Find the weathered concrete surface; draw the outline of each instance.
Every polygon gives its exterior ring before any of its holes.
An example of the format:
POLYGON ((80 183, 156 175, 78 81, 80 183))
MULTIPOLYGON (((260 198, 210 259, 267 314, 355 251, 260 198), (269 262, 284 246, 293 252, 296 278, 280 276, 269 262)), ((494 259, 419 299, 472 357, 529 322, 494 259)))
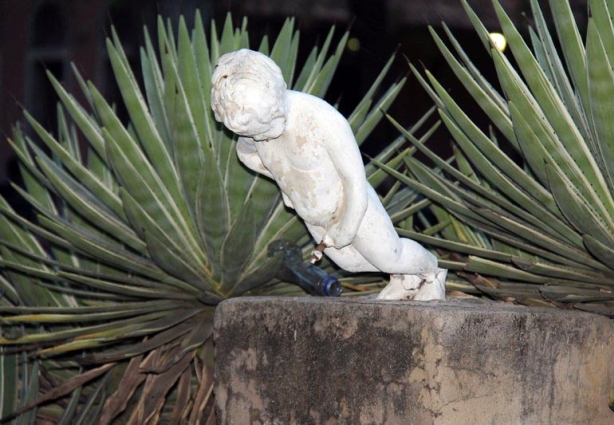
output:
POLYGON ((569 311, 520 307, 506 304, 463 301, 431 302, 387 302, 363 299, 283 298, 238 298, 219 304, 215 320, 216 354, 216 399, 219 423, 227 424, 613 424, 614 415, 607 406, 609 392, 614 380, 614 325, 604 317, 569 311))

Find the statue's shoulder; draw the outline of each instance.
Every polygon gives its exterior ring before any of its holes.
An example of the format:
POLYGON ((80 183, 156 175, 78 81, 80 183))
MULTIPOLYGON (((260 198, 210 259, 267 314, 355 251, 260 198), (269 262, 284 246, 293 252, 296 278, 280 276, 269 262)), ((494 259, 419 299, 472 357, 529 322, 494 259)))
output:
POLYGON ((305 103, 316 103, 325 102, 321 99, 313 95, 299 91, 293 90, 286 90, 287 95, 292 102, 305 103))
POLYGON ((345 121, 345 118, 334 107, 324 100, 316 96, 306 93, 292 90, 288 90, 287 92, 291 107, 293 109, 301 114, 307 113, 312 116, 315 115, 325 117, 327 121, 335 119, 345 121))

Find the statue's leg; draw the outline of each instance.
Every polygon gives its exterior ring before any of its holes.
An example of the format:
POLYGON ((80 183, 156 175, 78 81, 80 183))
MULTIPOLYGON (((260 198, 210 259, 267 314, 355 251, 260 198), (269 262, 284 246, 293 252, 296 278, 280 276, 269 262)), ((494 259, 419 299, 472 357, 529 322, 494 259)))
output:
MULTIPOLYGON (((367 261, 351 244, 341 249, 332 248, 326 248, 324 252, 334 263, 344 270, 352 272, 374 272, 381 271, 367 261)), ((322 227, 306 224, 307 227, 317 244, 322 239, 326 231, 322 227)))
MULTIPOLYGON (((377 298, 384 299, 409 299, 422 300, 445 299, 445 279, 447 271, 437 268, 437 258, 414 240, 399 237, 387 213, 381 204, 374 190, 369 186, 369 202, 367 210, 357 234, 352 244, 341 249, 328 248, 323 251, 333 262, 343 269, 352 272, 375 272, 379 271, 391 274, 390 283, 380 294, 377 298)), ((321 241, 326 232, 324 228, 307 224, 308 229, 316 242, 321 241)))
POLYGON ((437 268, 437 260, 435 256, 415 241, 399 237, 387 213, 376 195, 375 191, 371 189, 369 195, 369 204, 359 230, 352 244, 361 256, 378 270, 391 274, 390 283, 380 294, 377 298, 384 299, 411 299, 420 300, 445 299, 445 280, 447 271, 437 268))
POLYGON ((352 244, 361 255, 370 263, 374 265, 377 269, 390 274, 406 274, 415 275, 429 273, 433 273, 437 267, 437 260, 435 256, 415 241, 399 237, 388 214, 382 205, 374 190, 369 186, 369 200, 366 212, 356 236, 352 244))

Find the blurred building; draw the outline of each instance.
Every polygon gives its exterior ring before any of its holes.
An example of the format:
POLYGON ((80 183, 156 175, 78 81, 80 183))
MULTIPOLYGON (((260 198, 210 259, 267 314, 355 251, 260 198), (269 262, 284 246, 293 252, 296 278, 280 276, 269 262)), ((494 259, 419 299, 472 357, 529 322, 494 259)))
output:
MULTIPOLYGON (((443 20, 463 38, 475 41, 470 24, 459 0, 226 0, 222 1, 206 0, 0 0, 0 132, 0 184, 6 181, 12 154, 5 140, 13 124, 23 120, 23 107, 48 128, 55 129, 57 98, 46 76, 49 71, 64 84, 68 91, 80 99, 80 91, 71 69, 72 62, 85 78, 91 80, 108 99, 119 101, 119 95, 112 77, 104 42, 112 23, 117 30, 128 54, 138 72, 138 49, 142 42, 143 24, 155 29, 158 12, 176 22, 182 12, 190 22, 197 7, 201 12, 206 23, 215 17, 219 22, 229 10, 236 17, 249 16, 250 35, 256 39, 267 33, 274 34, 286 16, 295 16, 300 29, 302 46, 310 46, 322 39, 332 23, 344 30, 350 27, 354 41, 343 60, 330 96, 335 100, 341 99, 341 108, 350 107, 366 89, 392 52, 400 45, 401 52, 411 60, 436 70, 445 67, 427 31, 427 25, 437 25, 443 20)), ((395 110, 409 121, 423 113, 431 102, 414 81, 407 87, 411 94, 399 100, 395 110)), ((529 0, 501 0, 503 5, 515 21, 522 23, 530 13, 529 0)), ((496 29, 497 24, 490 0, 468 0, 486 24, 496 29)), ((572 1, 578 13, 586 15, 586 0, 572 1)), ((408 66, 400 59, 397 72, 405 75, 408 66)))

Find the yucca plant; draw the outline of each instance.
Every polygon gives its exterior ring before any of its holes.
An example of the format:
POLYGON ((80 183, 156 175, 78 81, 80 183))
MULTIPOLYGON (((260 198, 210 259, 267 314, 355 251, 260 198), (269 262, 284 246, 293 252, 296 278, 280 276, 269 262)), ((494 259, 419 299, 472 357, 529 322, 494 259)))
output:
POLYGON ((444 161, 406 132, 407 138, 438 165, 443 173, 432 171, 412 158, 406 160, 414 179, 395 173, 402 181, 419 190, 437 205, 433 210, 440 223, 439 232, 432 235, 404 232, 409 236, 450 253, 441 263, 472 282, 459 287, 496 298, 524 303, 573 307, 614 316, 614 144, 614 123, 611 112, 614 93, 614 50, 613 4, 602 0, 590 0, 590 16, 584 42, 575 21, 569 3, 557 0, 550 1, 556 36, 548 27, 538 1, 531 1, 535 27, 530 30, 526 41, 497 1, 493 4, 517 66, 490 42, 488 31, 465 1, 464 6, 496 68, 501 94, 476 68, 447 27, 442 27, 448 39, 447 43, 431 28, 435 41, 453 71, 492 123, 491 131, 486 131, 474 123, 430 71, 414 71, 436 104, 442 120, 455 140, 453 161, 444 161), (561 55, 554 40, 558 37, 561 55))
MULTIPOLYGON (((1 417, 19 423, 108 423, 112 421, 136 423, 210 423, 214 417, 212 406, 212 318, 215 305, 225 298, 244 295, 301 294, 299 288, 274 279, 281 258, 267 256, 267 244, 277 239, 288 239, 309 251, 311 244, 302 223, 282 204, 277 186, 242 167, 235 154, 235 137, 214 121, 209 103, 210 75, 218 56, 249 45, 245 21, 235 29, 229 15, 219 37, 214 24, 208 39, 198 13, 191 32, 181 19, 177 33, 160 18, 157 50, 146 29, 145 46, 141 49, 142 87, 130 66, 115 33, 107 43, 109 58, 130 119, 124 124, 98 90, 75 72, 89 105, 81 105, 50 75, 61 102, 58 108, 58 135, 51 134, 26 113, 36 139, 16 127, 11 143, 20 160, 25 189, 17 188, 37 212, 34 223, 19 216, 0 198, 0 409, 1 417)), ((314 47, 300 71, 297 62, 299 34, 288 19, 271 49, 265 37, 258 49, 270 55, 280 67, 292 88, 321 96, 325 95, 345 46, 346 33, 332 51, 333 28, 320 48, 314 47)), ((349 119, 359 144, 369 135, 404 84, 402 79, 375 97, 392 62, 392 57, 349 119)), ((395 183, 383 197, 393 216, 408 227, 413 213, 427 204, 428 200, 412 205, 418 193, 395 183)), ((377 158, 393 169, 402 168, 401 138, 389 145, 377 158)), ((343 279, 348 290, 375 291, 372 279, 343 279)), ((370 164, 366 167, 371 183, 378 186, 387 175, 370 164)))

